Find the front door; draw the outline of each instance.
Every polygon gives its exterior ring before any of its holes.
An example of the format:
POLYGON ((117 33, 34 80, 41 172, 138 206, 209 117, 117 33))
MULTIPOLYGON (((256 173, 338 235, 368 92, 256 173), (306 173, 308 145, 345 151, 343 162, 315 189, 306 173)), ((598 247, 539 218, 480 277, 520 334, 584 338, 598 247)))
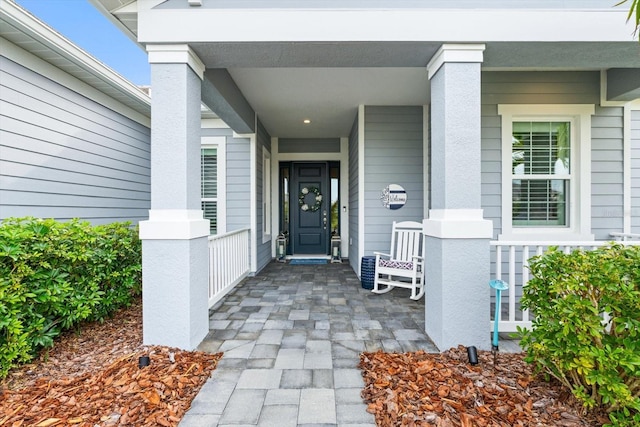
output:
POLYGON ((324 255, 328 254, 328 245, 330 232, 329 201, 327 163, 294 163, 292 180, 291 209, 292 228, 291 235, 291 247, 293 254, 309 254, 324 255))

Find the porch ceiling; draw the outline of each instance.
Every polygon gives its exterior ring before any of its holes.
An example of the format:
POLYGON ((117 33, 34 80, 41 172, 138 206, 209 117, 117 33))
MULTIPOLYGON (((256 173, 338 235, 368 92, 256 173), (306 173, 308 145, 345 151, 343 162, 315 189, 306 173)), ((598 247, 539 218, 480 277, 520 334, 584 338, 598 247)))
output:
MULTIPOLYGON (((332 43, 309 42, 305 43, 198 43, 190 45, 208 68, 226 68, 271 135, 292 138, 338 137, 348 135, 354 120, 358 105, 423 105, 429 103, 430 95, 426 66, 443 42, 354 42, 332 43), (305 117, 313 120, 309 126, 302 123, 305 117)), ((496 71, 541 70, 571 71, 584 70, 600 71, 613 67, 635 69, 640 73, 640 46, 637 42, 625 43, 604 42, 600 43, 568 42, 563 43, 537 42, 492 42, 486 44, 482 69, 496 71)))
MULTIPOLYGON (((442 43, 486 43, 482 70, 604 70, 614 68, 640 71, 640 46, 624 25, 625 12, 597 2, 525 2, 512 10, 504 8, 505 1, 486 2, 486 8, 469 8, 467 2, 447 2, 447 6, 461 9, 454 14, 435 3, 423 2, 417 10, 415 1, 376 2, 380 9, 364 10, 361 1, 354 2, 355 10, 343 2, 331 3, 321 2, 323 13, 313 15, 287 8, 271 11, 272 2, 260 9, 260 2, 204 2, 202 7, 189 8, 186 1, 153 0, 144 6, 133 0, 89 0, 137 39, 165 43, 182 43, 186 40, 208 68, 226 68, 271 135, 279 137, 336 137, 348 135, 359 104, 374 105, 422 105, 430 102, 429 84, 425 67, 442 43), (147 9, 152 2, 155 6, 153 24, 139 30, 137 20, 138 10, 147 9), (190 20, 191 25, 175 26, 176 14, 190 20), (384 4, 399 8, 392 20, 384 4), (250 19, 241 4, 252 6, 250 19), (311 125, 303 125, 302 118, 312 119, 311 125), (344 14, 345 21, 334 21, 344 14)), ((623 97, 633 93, 633 88, 627 88, 623 97)))

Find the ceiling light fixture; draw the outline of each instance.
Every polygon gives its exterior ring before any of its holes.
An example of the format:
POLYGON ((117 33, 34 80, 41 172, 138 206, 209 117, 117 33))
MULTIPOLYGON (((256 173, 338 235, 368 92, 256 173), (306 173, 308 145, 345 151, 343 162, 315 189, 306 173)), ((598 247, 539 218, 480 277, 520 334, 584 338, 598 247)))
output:
POLYGON ((303 122, 305 124, 310 124, 311 122, 311 120, 309 119, 304 119, 303 122))

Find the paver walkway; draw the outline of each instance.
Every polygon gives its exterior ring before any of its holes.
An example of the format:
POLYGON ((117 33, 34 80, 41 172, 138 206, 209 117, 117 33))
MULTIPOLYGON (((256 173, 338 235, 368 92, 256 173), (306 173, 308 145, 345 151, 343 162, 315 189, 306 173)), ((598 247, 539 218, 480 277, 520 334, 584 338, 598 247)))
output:
POLYGON ((424 299, 418 302, 409 299, 409 289, 396 289, 384 295, 376 295, 363 288, 349 264, 299 265, 272 263, 255 277, 247 279, 212 309, 210 316, 210 332, 198 349, 210 352, 224 352, 224 356, 210 378, 193 401, 192 406, 180 423, 180 427, 241 426, 375 426, 374 417, 368 413, 360 395, 364 385, 361 372, 357 367, 360 353, 366 351, 406 352, 418 350, 437 351, 424 332, 424 299))

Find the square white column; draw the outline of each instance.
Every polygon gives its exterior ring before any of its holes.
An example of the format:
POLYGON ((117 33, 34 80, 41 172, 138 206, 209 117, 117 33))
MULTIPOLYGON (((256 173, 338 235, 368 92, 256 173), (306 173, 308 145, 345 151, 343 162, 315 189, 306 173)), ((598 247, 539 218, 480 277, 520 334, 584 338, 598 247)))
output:
POLYGON ((481 93, 480 70, 484 45, 443 45, 428 66, 431 88, 431 208, 429 218, 425 220, 426 248, 425 273, 426 280, 425 315, 426 332, 441 351, 458 345, 475 346, 480 349, 490 349, 489 312, 489 291, 490 253, 489 240, 492 236, 492 222, 482 218, 481 205, 481 127, 480 123, 481 93))
POLYGON ((208 333, 208 249, 209 221, 203 218, 200 199, 200 126, 201 79, 204 68, 187 46, 166 46, 166 50, 150 48, 150 55, 152 84, 151 175, 151 208, 149 220, 140 223, 140 234, 143 244, 143 342, 148 345, 166 345, 190 350, 195 348, 208 333))

